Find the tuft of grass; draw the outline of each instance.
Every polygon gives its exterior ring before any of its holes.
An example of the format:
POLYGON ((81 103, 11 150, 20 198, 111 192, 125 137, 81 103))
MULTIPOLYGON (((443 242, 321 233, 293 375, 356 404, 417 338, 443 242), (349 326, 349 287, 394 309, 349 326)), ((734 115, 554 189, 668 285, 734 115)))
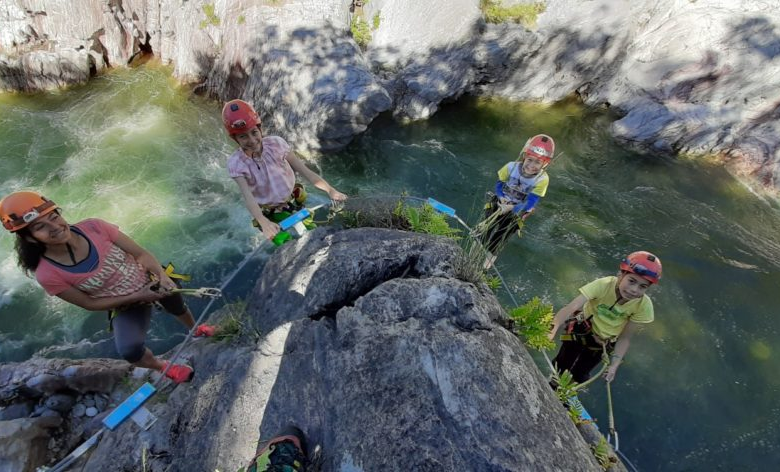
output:
POLYGON ((206 4, 202 6, 202 10, 206 18, 200 21, 199 25, 200 29, 203 29, 210 25, 215 26, 219 26, 221 22, 220 18, 216 15, 215 10, 215 4, 206 4))
POLYGON ((241 338, 245 335, 250 334, 255 338, 259 340, 260 334, 258 330, 250 326, 246 310, 246 302, 242 300, 225 305, 223 309, 226 313, 217 324, 214 336, 210 339, 214 342, 224 342, 229 343, 241 338))
POLYGON ((353 38, 358 45, 363 49, 365 49, 371 40, 371 34, 368 23, 361 17, 357 15, 355 15, 352 20, 350 29, 353 38))
POLYGON ((237 22, 240 26, 241 25, 245 24, 246 20, 246 18, 244 15, 240 15, 237 20, 237 22))
POLYGON ((379 10, 378 12, 376 12, 372 19, 372 22, 373 30, 377 30, 379 28, 381 20, 380 14, 379 10))
POLYGON ((491 291, 496 292, 500 289, 502 285, 501 280, 498 276, 489 276, 485 273, 484 278, 485 282, 491 290, 491 291))
POLYGON ((508 313, 514 324, 514 328, 515 334, 524 338, 527 345, 537 350, 549 350, 555 347, 554 342, 548 339, 550 328, 554 315, 552 305, 542 303, 538 296, 521 306, 513 309, 508 313))
POLYGON ((545 11, 546 7, 545 3, 539 2, 515 5, 508 7, 504 7, 501 0, 480 0, 480 8, 487 23, 497 23, 512 22, 521 24, 529 29, 535 27, 538 15, 545 11))

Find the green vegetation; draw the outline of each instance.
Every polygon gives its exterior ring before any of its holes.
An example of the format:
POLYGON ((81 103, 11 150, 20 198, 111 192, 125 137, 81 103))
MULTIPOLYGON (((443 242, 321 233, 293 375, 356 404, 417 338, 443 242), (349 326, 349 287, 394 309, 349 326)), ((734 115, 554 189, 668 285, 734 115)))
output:
POLYGON ((246 311, 246 302, 242 300, 240 301, 228 304, 222 309, 222 314, 216 326, 216 330, 214 336, 210 339, 214 342, 233 342, 246 335, 252 335, 255 339, 259 339, 260 335, 259 331, 250 325, 246 311))
POLYGON ((210 25, 215 26, 219 26, 221 22, 219 17, 215 13, 215 4, 206 4, 202 6, 202 10, 206 17, 206 18, 199 23, 200 30, 210 25))
POLYGON ((240 15, 237 20, 238 24, 241 25, 245 24, 246 20, 246 18, 244 15, 240 15))
POLYGON ((381 20, 380 14, 379 10, 373 17, 372 22, 373 30, 377 30, 379 28, 381 20))
POLYGON ((582 405, 577 401, 572 401, 577 396, 577 383, 573 381, 572 375, 568 370, 560 374, 556 372, 552 372, 552 381, 556 386, 556 394, 559 400, 563 404, 567 407, 570 419, 576 424, 580 424, 584 422, 581 416, 583 412, 582 405))
POLYGON ((430 205, 426 203, 419 207, 406 205, 403 201, 399 201, 393 211, 393 215, 399 219, 402 224, 401 229, 409 230, 414 232, 437 235, 458 239, 460 230, 451 227, 447 221, 446 216, 439 213, 430 205))
POLYGON ((555 348, 554 342, 549 340, 548 336, 554 315, 552 305, 542 303, 538 297, 534 297, 533 299, 524 305, 515 308, 509 312, 509 316, 513 320, 515 333, 525 339, 528 346, 538 350, 547 350, 555 348))
POLYGON ((501 279, 497 276, 489 276, 485 273, 484 278, 485 282, 488 286, 493 292, 497 292, 501 287, 502 286, 501 279))
POLYGON ((451 228, 445 216, 437 212, 427 203, 420 206, 410 206, 402 198, 395 202, 393 206, 388 206, 387 202, 378 202, 366 205, 361 210, 342 210, 339 215, 342 225, 346 228, 371 227, 392 229, 444 236, 459 240, 460 229, 451 228))
POLYGON ((610 448, 605 438, 602 436, 597 444, 591 445, 591 449, 595 457, 599 463, 603 470, 608 471, 613 464, 617 463, 617 459, 610 453, 610 448))
POLYGON ((355 15, 352 20, 351 25, 351 33, 354 40, 361 48, 365 49, 371 40, 371 34, 368 23, 361 17, 357 15, 355 15))
POLYGON ((512 22, 520 24, 528 28, 535 27, 537 18, 539 14, 545 11, 546 5, 541 2, 514 5, 509 7, 504 7, 501 0, 480 0, 480 8, 487 23, 497 23, 512 22))

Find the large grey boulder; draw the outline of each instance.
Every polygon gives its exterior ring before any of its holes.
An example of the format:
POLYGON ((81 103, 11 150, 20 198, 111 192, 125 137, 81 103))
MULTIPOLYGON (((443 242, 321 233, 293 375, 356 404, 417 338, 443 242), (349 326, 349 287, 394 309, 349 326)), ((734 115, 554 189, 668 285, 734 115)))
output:
POLYGON ((146 470, 235 470, 253 456, 258 437, 271 438, 284 424, 293 423, 305 430, 310 444, 322 446, 322 471, 387 470, 600 470, 588 448, 518 339, 495 322, 504 314, 487 286, 457 279, 458 247, 449 240, 388 230, 362 229, 337 232, 322 228, 280 248, 266 266, 251 297, 247 311, 250 323, 262 329, 261 341, 225 345, 200 341, 183 351, 197 371, 193 383, 164 390, 167 398, 147 405, 159 420, 145 433, 129 424, 106 436, 81 470, 138 470, 143 450, 147 451, 146 470))

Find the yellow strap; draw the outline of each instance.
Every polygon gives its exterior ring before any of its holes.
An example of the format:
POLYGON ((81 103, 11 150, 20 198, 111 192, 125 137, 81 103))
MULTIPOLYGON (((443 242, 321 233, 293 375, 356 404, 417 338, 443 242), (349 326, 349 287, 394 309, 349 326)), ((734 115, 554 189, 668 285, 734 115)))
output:
POLYGON ((178 279, 187 282, 191 280, 191 276, 186 274, 179 274, 175 273, 175 269, 172 263, 169 262, 165 269, 165 273, 172 279, 178 279))

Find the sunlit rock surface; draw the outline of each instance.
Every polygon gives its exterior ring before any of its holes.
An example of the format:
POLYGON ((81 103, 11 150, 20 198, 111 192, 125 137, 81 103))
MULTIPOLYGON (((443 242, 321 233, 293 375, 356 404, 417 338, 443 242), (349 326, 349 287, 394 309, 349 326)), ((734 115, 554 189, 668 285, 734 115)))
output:
MULTIPOLYGON (((283 424, 294 423, 304 430, 310 444, 322 446, 322 471, 389 470, 599 471, 592 453, 519 340, 496 322, 504 314, 493 293, 482 282, 475 284, 458 279, 458 249, 451 240, 389 230, 363 229, 340 231, 322 228, 280 248, 265 268, 250 299, 243 322, 252 330, 230 342, 195 341, 183 351, 182 359, 195 367, 194 382, 176 387, 163 382, 159 393, 145 405, 158 419, 147 432, 129 423, 104 436, 87 460, 82 460, 74 470, 201 470, 236 470, 253 457, 258 437, 271 438, 283 424)), ((143 380, 132 375, 117 385, 110 397, 115 403, 143 380)), ((37 384, 54 388, 53 379, 39 379, 37 384)), ((65 418, 83 414, 77 404, 65 418)), ((212 316, 211 322, 227 314, 223 311, 212 316)), ((83 440, 93 431, 85 426, 83 440)))

